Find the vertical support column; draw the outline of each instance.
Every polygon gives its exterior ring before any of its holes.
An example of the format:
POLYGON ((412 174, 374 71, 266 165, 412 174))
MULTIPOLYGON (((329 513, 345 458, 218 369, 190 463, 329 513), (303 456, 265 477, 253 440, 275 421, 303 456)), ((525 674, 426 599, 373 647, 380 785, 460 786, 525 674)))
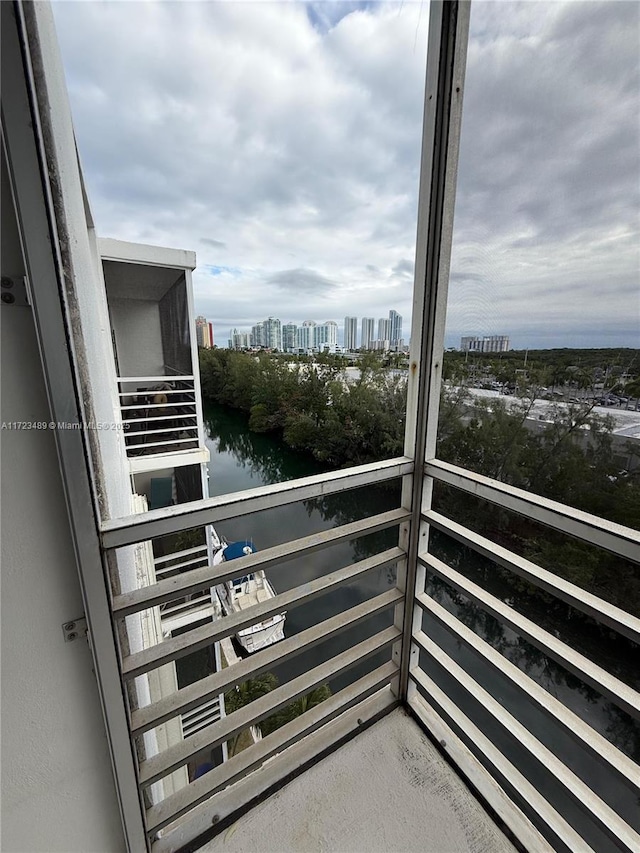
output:
POLYGON ((425 572, 418 567, 417 555, 428 547, 428 526, 421 521, 421 513, 431 505, 432 482, 425 482, 424 461, 435 456, 450 259, 460 130, 470 11, 469 0, 435 0, 431 5, 429 28, 417 237, 405 443, 405 455, 413 457, 415 464, 413 475, 403 478, 402 505, 412 511, 410 526, 401 529, 400 544, 407 552, 406 566, 399 568, 399 583, 405 592, 403 617, 396 613, 396 624, 403 629, 399 698, 406 702, 409 686, 409 671, 417 662, 418 652, 411 640, 413 630, 421 625, 422 614, 415 604, 415 592, 424 590, 425 572))
MULTIPOLYGON (((200 382, 199 365, 199 355, 196 337, 194 303, 191 270, 185 270, 185 285, 187 297, 188 318, 190 338, 191 357, 196 411, 198 432, 198 442, 201 447, 205 448, 205 440, 203 414, 200 382)), ((208 488, 203 481, 203 495, 208 497, 208 488)))

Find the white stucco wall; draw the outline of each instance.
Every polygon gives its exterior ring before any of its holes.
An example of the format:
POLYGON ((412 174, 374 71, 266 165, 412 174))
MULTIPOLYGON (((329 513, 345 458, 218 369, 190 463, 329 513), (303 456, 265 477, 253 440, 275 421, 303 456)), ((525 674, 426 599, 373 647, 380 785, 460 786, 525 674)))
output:
MULTIPOLYGON (((2 552, 1 601, 2 683, 1 703, 2 759, 2 849, 14 853, 29 851, 72 853, 76 851, 121 851, 124 846, 101 709, 87 640, 64 643, 61 624, 84 613, 53 435, 49 430, 3 430, 1 434, 1 534, 2 552)), ((1 306, 1 421, 49 422, 50 417, 30 307, 1 306)), ((20 273, 22 266, 3 167, 2 224, 2 269, 20 273)))
POLYGON ((109 302, 111 320, 115 334, 120 376, 164 376, 164 362, 162 346, 159 307, 157 302, 133 299, 111 298, 109 302))

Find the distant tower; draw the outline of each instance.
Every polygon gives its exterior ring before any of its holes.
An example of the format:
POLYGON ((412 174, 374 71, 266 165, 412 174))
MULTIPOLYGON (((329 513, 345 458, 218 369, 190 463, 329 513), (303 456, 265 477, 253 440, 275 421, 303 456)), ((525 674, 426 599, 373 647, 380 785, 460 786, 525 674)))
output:
POLYGON ((213 345, 213 329, 212 324, 208 322, 206 318, 202 316, 198 316, 195 320, 196 332, 196 339, 198 347, 209 348, 213 345))
POLYGON ((264 346, 269 349, 273 349, 282 350, 282 329, 280 319, 270 317, 262 323, 263 331, 264 346))
POLYGON ((297 335, 299 348, 305 351, 311 351, 316 345, 316 336, 315 332, 316 328, 316 323, 313 321, 304 321, 302 326, 298 327, 297 335))
POLYGON ((344 349, 350 351, 356 350, 357 346, 357 317, 346 316, 344 320, 344 349))
POLYGON ((282 325, 282 347, 284 352, 293 352, 297 347, 297 334, 298 328, 296 324, 290 323, 282 325))
POLYGON ((387 318, 380 318, 378 321, 378 341, 390 341, 390 320, 387 318))
POLYGON ((361 349, 370 349, 375 338, 375 318, 362 317, 361 349))
POLYGON ((394 310, 389 310, 389 339, 391 348, 396 349, 400 346, 400 342, 402 339, 402 316, 394 310))
POLYGON ((321 351, 326 350, 335 352, 337 344, 337 338, 338 326, 336 322, 330 320, 315 327, 315 346, 321 351))

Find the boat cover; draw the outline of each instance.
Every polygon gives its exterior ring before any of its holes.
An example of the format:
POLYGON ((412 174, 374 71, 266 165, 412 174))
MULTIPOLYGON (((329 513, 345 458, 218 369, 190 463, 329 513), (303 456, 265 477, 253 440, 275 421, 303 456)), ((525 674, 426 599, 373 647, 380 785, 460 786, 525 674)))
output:
POLYGON ((224 550, 224 557, 226 562, 246 555, 244 549, 249 548, 251 552, 255 554, 256 550, 252 543, 248 541, 237 541, 239 542, 230 543, 224 550))

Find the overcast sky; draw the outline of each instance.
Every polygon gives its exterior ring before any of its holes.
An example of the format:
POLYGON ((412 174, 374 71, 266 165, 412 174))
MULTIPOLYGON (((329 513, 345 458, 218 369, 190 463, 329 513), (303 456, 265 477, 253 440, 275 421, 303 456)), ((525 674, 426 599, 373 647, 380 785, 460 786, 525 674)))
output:
MULTIPOLYGON (((344 315, 383 317, 391 307, 402 313, 408 338, 414 260, 421 125, 429 9, 427 2, 189 2, 85 2, 61 0, 54 7, 85 178, 100 235, 196 250, 199 265, 194 277, 196 310, 213 321, 217 344, 226 345, 230 327, 244 330, 270 315, 292 322, 337 320, 342 330, 344 315)), ((640 5, 636 2, 477 2, 472 11, 446 344, 457 347, 463 334, 509 334, 513 346, 640 346, 640 128, 639 73, 640 5)))

